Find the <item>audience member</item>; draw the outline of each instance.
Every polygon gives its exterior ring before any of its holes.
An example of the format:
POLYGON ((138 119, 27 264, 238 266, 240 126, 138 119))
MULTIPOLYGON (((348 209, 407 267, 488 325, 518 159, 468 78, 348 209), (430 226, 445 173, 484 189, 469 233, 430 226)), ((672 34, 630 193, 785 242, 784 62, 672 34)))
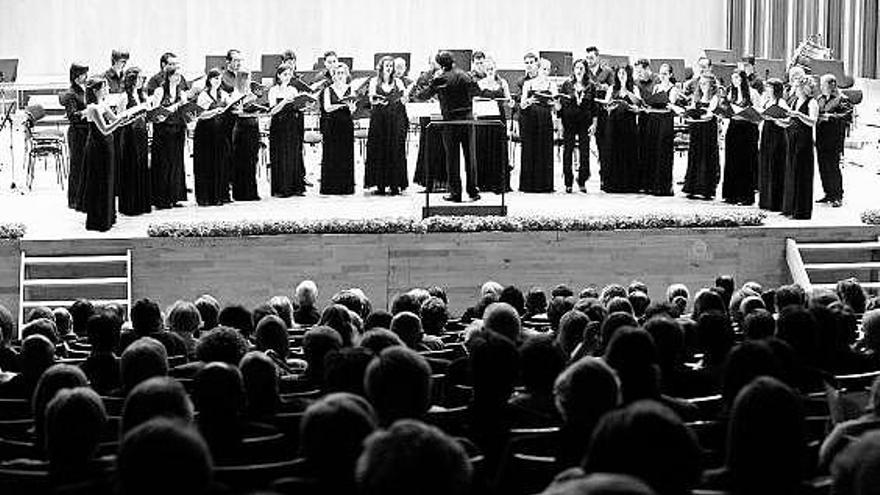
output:
POLYGON ((245 418, 256 421, 265 420, 280 411, 281 403, 279 373, 275 363, 265 353, 258 351, 251 351, 242 358, 239 368, 242 376, 246 399, 245 418))
POLYGON ((521 290, 511 284, 503 289, 499 296, 498 302, 506 303, 515 309, 520 316, 523 316, 526 312, 525 298, 521 290))
POLYGON ((389 329, 392 321, 393 315, 389 312, 380 309, 374 311, 369 314, 364 322, 364 331, 366 332, 370 330, 378 328, 389 329))
POLYGON ((120 363, 121 389, 115 394, 124 396, 137 385, 146 379, 156 376, 166 376, 168 372, 168 365, 166 349, 159 341, 149 337, 142 337, 130 344, 122 354, 120 363))
POLYGON ((365 377, 365 391, 377 414, 380 425, 387 426, 399 419, 407 418, 420 419, 426 414, 430 406, 431 369, 426 359, 413 350, 400 346, 385 348, 368 366, 365 377))
POLYGON ((49 339, 42 335, 31 335, 22 342, 20 354, 20 372, 4 383, 0 383, 0 397, 6 398, 31 399, 35 388, 40 377, 55 361, 55 347, 49 339))
POLYGON ((856 441, 836 457, 831 467, 832 483, 831 493, 853 495, 875 495, 880 481, 880 432, 872 432, 865 435, 856 441))
POLYGON ((221 307, 218 301, 212 295, 204 294, 194 301, 194 303, 199 313, 202 324, 200 330, 203 331, 209 331, 218 326, 218 320, 221 307))
POLYGON ((45 413, 45 442, 44 446, 49 466, 49 474, 52 484, 56 487, 78 485, 85 492, 101 493, 98 485, 108 489, 106 464, 102 462, 97 462, 95 458, 101 438, 107 424, 107 415, 101 400, 96 392, 85 386, 79 386, 58 391, 48 403, 45 413), (82 484, 89 484, 88 489, 82 484))
POLYGON ((180 337, 184 344, 188 359, 195 359, 195 349, 198 342, 196 336, 202 326, 201 316, 196 306, 192 303, 178 300, 173 304, 168 313, 166 325, 170 332, 180 337))
POLYGON ((94 305, 89 301, 85 299, 78 299, 70 306, 69 311, 71 315, 73 333, 80 337, 86 337, 86 330, 88 319, 94 314, 95 310, 94 305))
POLYGON ((131 306, 131 316, 132 330, 122 332, 120 339, 120 346, 123 351, 133 342, 143 337, 150 337, 164 345, 167 356, 186 356, 186 343, 179 335, 166 331, 164 327, 161 311, 157 303, 149 299, 145 298, 137 301, 131 306))
POLYGON ((243 335, 245 339, 249 339, 254 330, 253 313, 242 305, 228 305, 221 310, 218 316, 218 325, 235 329, 243 335))
POLYGON ((350 347, 356 343, 355 329, 352 323, 352 312, 344 306, 337 304, 331 304, 326 307, 321 314, 321 318, 318 324, 322 326, 329 327, 336 331, 342 339, 342 345, 345 347, 350 347))
POLYGON ((324 359, 327 354, 345 347, 343 339, 337 331, 330 327, 322 325, 309 329, 304 336, 303 341, 303 353, 307 366, 306 371, 303 377, 303 385, 309 388, 320 388, 323 386, 324 374, 324 359))
POLYGON ((518 427, 541 427, 558 425, 561 421, 555 405, 553 393, 554 382, 567 363, 566 357, 556 344, 551 335, 536 335, 526 340, 519 349, 521 368, 521 380, 525 390, 512 396, 509 401, 513 424, 518 427))
POLYGON ((88 386, 88 381, 86 376, 78 367, 66 364, 55 364, 44 371, 38 381, 31 402, 34 425, 34 436, 36 445, 43 447, 45 439, 44 434, 46 408, 48 404, 60 390, 69 389, 88 386))
POLYGON ((288 329, 293 327, 293 304, 289 297, 281 295, 282 296, 273 296, 268 303, 272 307, 279 318, 281 318, 285 325, 288 329))
POLYGON ((19 372, 19 353, 12 345, 16 330, 15 319, 6 307, 0 304, 0 370, 7 372, 19 372))
POLYGON ((506 303, 494 303, 486 308, 485 314, 483 320, 483 329, 494 332, 505 337, 515 344, 522 340, 522 330, 519 315, 513 307, 506 303))
POLYGON ((390 330, 383 328, 375 328, 366 332, 359 343, 360 347, 370 350, 373 354, 377 355, 386 348, 394 346, 404 346, 405 344, 399 336, 390 330))
MULTIPOLYGON (((328 393, 339 392, 346 392, 365 397, 364 379, 367 367, 376 353, 365 347, 357 347, 355 348, 346 348, 329 352, 324 359, 324 391, 328 393)), ((366 340, 367 333, 361 344, 366 340)))
POLYGON ((182 384, 175 379, 165 376, 156 376, 143 381, 133 388, 127 396, 123 405, 120 430, 122 436, 137 426, 155 418, 166 418, 179 421, 188 425, 192 423, 194 418, 194 407, 182 384))
POLYGON ((313 281, 307 280, 300 283, 295 290, 295 299, 296 303, 293 318, 294 323, 303 326, 311 326, 317 324, 320 319, 320 312, 316 309, 318 289, 316 285, 313 281))

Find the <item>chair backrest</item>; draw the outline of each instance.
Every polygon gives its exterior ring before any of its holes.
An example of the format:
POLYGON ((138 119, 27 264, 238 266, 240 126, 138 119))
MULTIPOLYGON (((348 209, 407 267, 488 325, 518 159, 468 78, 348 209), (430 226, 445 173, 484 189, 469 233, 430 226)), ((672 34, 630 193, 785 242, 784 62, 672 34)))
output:
POLYGON ((7 494, 20 494, 47 493, 50 489, 50 484, 48 472, 44 470, 34 470, 7 468, 0 467, 0 493, 7 494))
POLYGON ((305 462, 301 459, 295 459, 280 462, 248 464, 229 466, 215 466, 214 472, 215 480, 236 491, 257 490, 267 488, 275 480, 289 475, 305 462))
POLYGON ((712 420, 716 418, 723 407, 723 399, 721 395, 714 395, 695 398, 686 399, 686 401, 693 405, 697 406, 699 412, 698 415, 698 419, 703 420, 712 420))
POLYGON ((425 422, 436 426, 452 436, 464 436, 467 430, 469 415, 469 410, 468 406, 461 406, 452 408, 432 407, 425 416, 425 422))
POLYGON ((102 396, 101 398, 105 408, 107 414, 111 416, 121 416, 124 403, 125 399, 121 397, 102 396))
POLYGON ((34 425, 32 418, 24 419, 0 420, 0 437, 10 439, 27 441, 32 439, 31 429, 34 425))
POLYGON ((248 437, 243 439, 240 454, 237 458, 251 462, 277 462, 293 458, 295 453, 292 451, 290 443, 282 432, 256 437, 248 437))
POLYGON ((4 398, 0 400, 0 420, 22 419, 31 418, 32 414, 32 407, 30 401, 25 399, 8 399, 4 398))
POLYGON ((295 451, 299 448, 300 428, 300 424, 305 412, 282 412, 274 415, 267 420, 280 431, 284 436, 291 450, 295 451))

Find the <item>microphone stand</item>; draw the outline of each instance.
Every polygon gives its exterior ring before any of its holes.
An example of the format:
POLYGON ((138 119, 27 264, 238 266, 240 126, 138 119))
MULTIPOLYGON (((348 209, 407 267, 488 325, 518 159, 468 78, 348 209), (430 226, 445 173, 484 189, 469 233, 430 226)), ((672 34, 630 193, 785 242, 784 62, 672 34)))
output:
MULTIPOLYGON (((0 134, 1 136, 4 129, 8 124, 10 130, 9 143, 9 153, 12 181, 9 189, 16 190, 17 186, 15 180, 15 168, 14 145, 14 132, 12 124, 11 115, 16 105, 7 102, 7 95, 5 87, 0 84, 0 101, 2 101, 5 106, 2 119, 0 122, 0 134)), ((3 163, 0 159, 0 170, 2 170, 3 163)), ((4 79, 0 78, 0 83, 2 83, 4 79)))

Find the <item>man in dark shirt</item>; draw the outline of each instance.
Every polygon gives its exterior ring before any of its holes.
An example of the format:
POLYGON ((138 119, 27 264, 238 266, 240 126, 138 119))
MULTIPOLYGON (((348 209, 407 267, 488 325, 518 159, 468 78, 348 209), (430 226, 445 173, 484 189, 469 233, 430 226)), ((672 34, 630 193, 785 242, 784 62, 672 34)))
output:
POLYGON ((591 46, 586 49, 585 59, 588 67, 587 75, 590 81, 596 85, 600 94, 597 94, 597 98, 603 98, 606 90, 613 86, 615 76, 613 70, 605 64, 601 63, 599 56, 599 50, 596 46, 591 46))
POLYGON ((644 58, 636 61, 635 66, 636 73, 634 78, 640 94, 640 97, 644 100, 653 93, 653 87, 658 83, 657 78, 652 71, 649 60, 644 58))
POLYGON ((751 88, 755 89, 759 94, 763 94, 764 82, 755 72, 755 57, 752 55, 747 55, 742 57, 740 64, 741 68, 746 74, 748 82, 751 88))
POLYGON ((123 75, 125 67, 129 59, 129 53, 122 50, 113 50, 111 54, 111 66, 103 75, 108 82, 109 93, 120 93, 124 92, 123 81, 123 75))
MULTIPOLYGON (((176 55, 171 52, 165 52, 160 58, 160 72, 152 76, 148 81, 145 89, 148 95, 152 95, 156 89, 163 85, 167 76, 179 70, 180 66, 176 55)), ((190 90, 189 85, 185 78, 181 78, 179 85, 182 91, 190 90)))
POLYGON ((241 92, 243 88, 237 88, 237 74, 241 71, 243 57, 238 49, 231 49, 227 51, 226 58, 226 66, 221 75, 221 89, 228 93, 232 93, 236 88, 241 92))
MULTIPOLYGON (((430 85, 421 96, 426 99, 436 94, 439 99, 442 117, 446 121, 474 120, 472 99, 478 89, 473 79, 469 74, 454 66, 452 54, 447 51, 442 51, 435 57, 440 70, 435 73, 430 85)), ((470 138, 471 127, 463 125, 444 125, 442 132, 442 137, 445 151, 449 193, 444 199, 454 202, 461 202, 461 181, 459 169, 459 146, 463 150, 465 158, 465 170, 467 177, 467 192, 472 200, 478 200, 480 196, 476 184, 476 164, 471 161, 470 138)))

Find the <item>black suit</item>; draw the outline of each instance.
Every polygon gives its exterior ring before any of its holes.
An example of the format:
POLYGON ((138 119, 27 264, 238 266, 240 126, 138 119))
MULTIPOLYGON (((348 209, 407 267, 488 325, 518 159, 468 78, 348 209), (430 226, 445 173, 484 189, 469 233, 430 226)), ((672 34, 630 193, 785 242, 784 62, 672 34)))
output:
MULTIPOLYGON (((472 98, 479 90, 473 78, 467 73, 455 67, 435 75, 427 89, 421 93, 420 97, 429 98, 436 93, 440 103, 441 113, 445 121, 464 120, 474 120, 472 98)), ((471 126, 457 125, 445 125, 442 134, 446 161, 449 193, 455 198, 460 198, 462 188, 459 167, 459 146, 463 150, 465 158, 465 166, 467 177, 467 192, 472 197, 478 194, 475 164, 471 161, 470 134, 473 130, 471 126)))
POLYGON ((577 177, 577 182, 582 188, 590 176, 590 141, 589 128, 596 118, 595 85, 588 81, 580 94, 575 90, 575 83, 571 80, 567 80, 563 84, 560 94, 568 97, 562 99, 562 108, 560 114, 563 127, 563 172, 566 187, 571 187, 574 179, 572 168, 572 157, 576 141, 578 142, 579 158, 579 167, 577 177))
POLYGON ((820 115, 829 115, 828 120, 818 122, 816 128, 816 145, 819 172, 826 197, 831 200, 843 200, 843 190, 841 173, 839 165, 845 137, 846 128, 852 117, 853 105, 843 93, 836 96, 828 97, 822 95, 817 98, 820 115))

